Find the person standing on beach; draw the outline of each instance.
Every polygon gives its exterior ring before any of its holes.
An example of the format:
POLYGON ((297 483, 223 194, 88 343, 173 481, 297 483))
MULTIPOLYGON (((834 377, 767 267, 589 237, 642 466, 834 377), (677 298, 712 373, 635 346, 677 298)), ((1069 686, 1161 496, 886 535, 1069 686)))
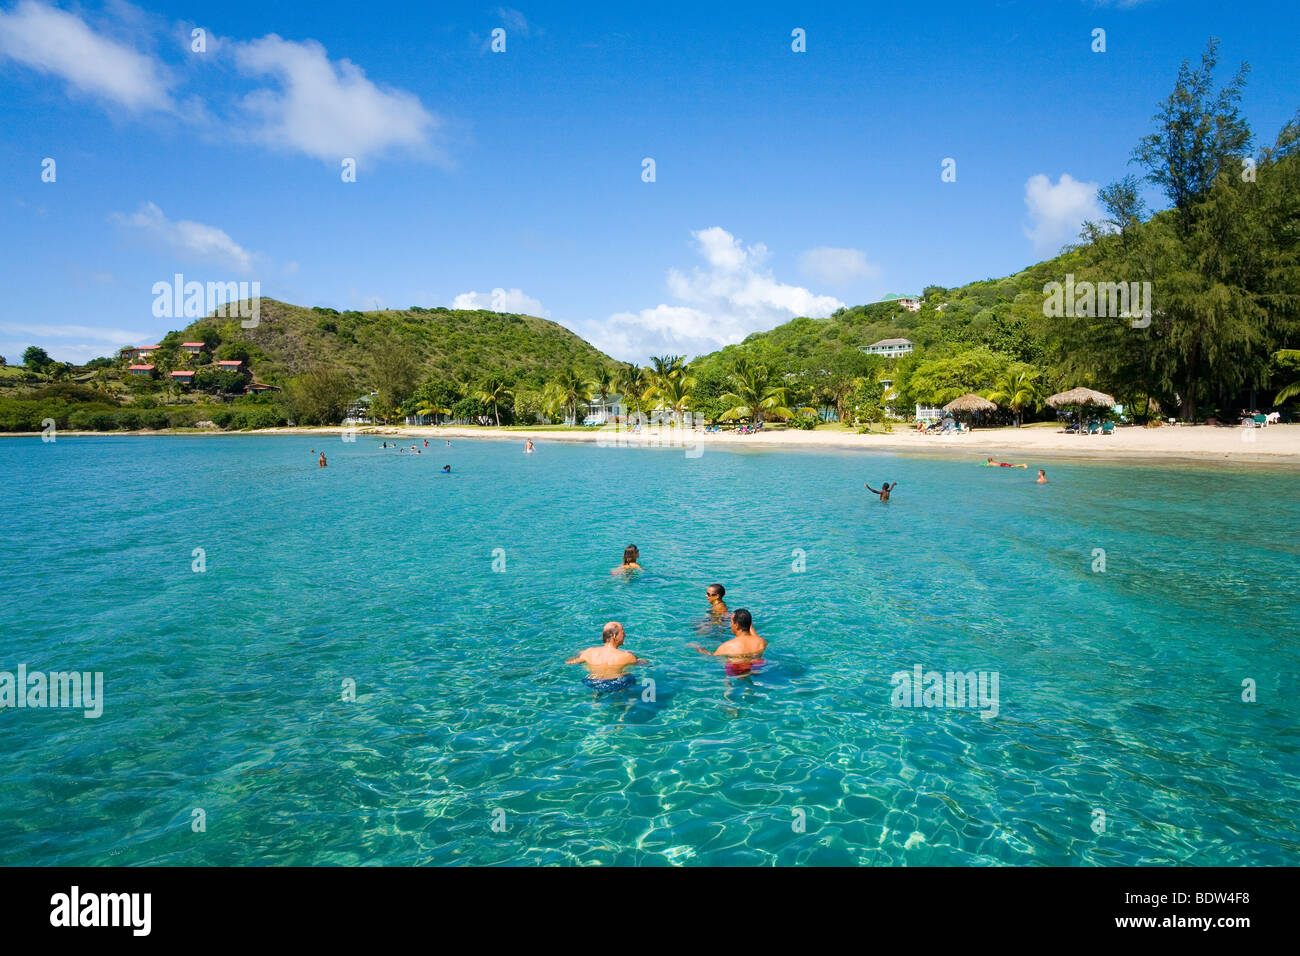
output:
POLYGON ((633 653, 620 649, 626 637, 624 627, 618 621, 610 621, 603 626, 601 645, 587 648, 567 660, 566 664, 584 663, 589 672, 583 683, 598 690, 613 690, 632 685, 635 679, 632 675, 625 673, 626 668, 635 665, 645 665, 650 663, 633 653))
POLYGON ((877 494, 882 502, 888 502, 892 491, 897 486, 898 482, 891 484, 886 482, 882 484, 882 489, 878 491, 870 487, 869 483, 863 483, 868 491, 874 494, 877 494))
POLYGON ((639 564, 639 549, 634 545, 628 545, 625 549, 623 557, 623 563, 618 567, 612 569, 611 574, 627 573, 634 570, 644 570, 639 564))

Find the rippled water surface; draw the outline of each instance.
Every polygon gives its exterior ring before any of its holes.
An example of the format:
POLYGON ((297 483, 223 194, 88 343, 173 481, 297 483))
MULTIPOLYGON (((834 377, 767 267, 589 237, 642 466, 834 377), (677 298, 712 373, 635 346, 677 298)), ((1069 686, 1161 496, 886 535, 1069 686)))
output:
POLYGON ((1049 463, 1046 487, 1026 471, 864 452, 676 451, 540 445, 531 457, 515 442, 434 441, 422 456, 399 455, 368 439, 231 436, 0 440, 0 669, 102 671, 106 688, 102 717, 55 709, 0 709, 0 864, 91 864, 1294 864, 1300 861, 1300 734, 1296 734, 1300 481, 1297 473, 1049 463), (771 643, 762 672, 737 679, 686 646, 722 639, 705 625, 703 587, 719 580, 771 643), (891 674, 923 669, 998 673, 998 710, 893 707, 891 674), (594 642, 608 619, 625 622, 629 648, 651 661, 634 692, 597 697, 564 659, 594 642), (628 582, 609 575, 628 542, 640 545, 645 573, 628 582), (863 480, 901 482, 888 505, 865 493, 863 480), (1258 701, 1242 702, 1244 680, 1255 683, 1258 701))

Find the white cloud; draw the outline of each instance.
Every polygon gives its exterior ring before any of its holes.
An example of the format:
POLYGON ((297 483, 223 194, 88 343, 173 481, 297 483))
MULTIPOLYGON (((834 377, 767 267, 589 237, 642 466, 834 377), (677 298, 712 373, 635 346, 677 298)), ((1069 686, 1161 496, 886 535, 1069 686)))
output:
POLYGON ((506 289, 498 287, 493 289, 491 293, 481 293, 474 291, 459 294, 454 298, 451 308, 455 309, 478 310, 530 315, 546 318, 550 317, 549 310, 544 309, 540 301, 527 295, 518 288, 506 289))
POLYGON ((800 269, 803 274, 832 285, 842 285, 858 279, 869 278, 879 275, 880 269, 868 261, 865 253, 861 250, 850 248, 819 247, 805 252, 800 256, 800 269))
POLYGON ((0 57, 7 57, 29 67, 61 78, 77 91, 138 111, 154 110, 171 111, 174 106, 169 90, 170 82, 160 63, 121 42, 95 32, 84 20, 74 14, 31 0, 24 0, 9 12, 0 12, 0 57))
POLYGON ((1098 183, 1077 181, 1067 174, 1062 174, 1054 186, 1047 175, 1037 173, 1025 183, 1025 201, 1030 221, 1024 228, 1025 235, 1033 242, 1037 251, 1041 253, 1055 252, 1063 245, 1077 239, 1083 220, 1101 218, 1102 211, 1097 201, 1098 183))
POLYGON ((0 322, 0 351, 17 363, 26 347, 33 344, 43 348, 56 360, 81 364, 93 358, 113 354, 123 345, 140 344, 151 344, 156 341, 157 332, 150 333, 118 328, 98 328, 81 325, 67 324, 0 322))
POLYGON ((699 253, 709 268, 694 267, 689 274, 673 268, 667 274, 667 286, 676 303, 611 315, 605 322, 588 326, 587 337, 610 355, 627 360, 642 361, 649 355, 673 351, 695 356, 739 341, 755 331, 765 331, 795 316, 825 317, 845 304, 833 297, 817 295, 805 288, 779 282, 762 265, 769 251, 762 243, 746 247, 734 235, 716 226, 691 233, 699 253))
POLYGON ((141 231, 167 248, 170 252, 188 259, 219 263, 245 273, 251 271, 257 257, 234 241, 226 232, 216 227, 189 220, 169 220, 158 206, 151 202, 146 202, 132 215, 115 214, 114 219, 124 225, 141 231))
POLYGON ((259 89, 244 97, 242 105, 256 124, 252 136, 273 147, 292 149, 335 164, 346 158, 363 159, 401 148, 418 154, 432 152, 430 136, 441 122, 424 108, 418 97, 410 92, 379 86, 367 79, 363 70, 347 59, 331 61, 324 47, 316 41, 292 42, 273 35, 235 46, 236 64, 246 75, 269 76, 279 81, 280 90, 259 89))
POLYGON ((524 14, 513 8, 497 7, 494 14, 499 18, 505 27, 524 36, 528 36, 531 31, 530 25, 524 14))

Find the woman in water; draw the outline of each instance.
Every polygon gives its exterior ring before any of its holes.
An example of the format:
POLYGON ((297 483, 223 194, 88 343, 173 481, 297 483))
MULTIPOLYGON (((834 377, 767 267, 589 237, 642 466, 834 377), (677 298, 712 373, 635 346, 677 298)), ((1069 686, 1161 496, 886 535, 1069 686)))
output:
POLYGON ((874 494, 877 494, 882 502, 888 502, 892 491, 897 486, 898 482, 892 484, 885 482, 880 490, 872 489, 868 483, 864 483, 867 490, 874 494))
POLYGON ((1039 468, 1036 483, 1047 483, 1047 480, 1045 476, 1045 470, 1039 468))
POLYGON ((618 567, 612 569, 611 574, 625 574, 631 571, 635 571, 643 570, 639 563, 639 549, 634 545, 628 545, 625 549, 623 557, 623 563, 618 567))

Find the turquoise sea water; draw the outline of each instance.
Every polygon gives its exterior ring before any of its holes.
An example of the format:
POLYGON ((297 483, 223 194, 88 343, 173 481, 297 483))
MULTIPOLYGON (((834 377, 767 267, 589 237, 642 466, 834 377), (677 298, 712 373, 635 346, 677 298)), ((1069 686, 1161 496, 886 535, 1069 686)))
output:
POLYGON ((1046 462, 1048 486, 1026 471, 876 453, 641 450, 540 444, 531 457, 516 442, 433 441, 422 456, 399 455, 368 439, 235 436, 0 440, 0 669, 102 671, 104 715, 52 709, 0 709, 0 864, 975 864, 1294 864, 1300 861, 1300 733, 1296 732, 1300 473, 1046 462), (736 679, 686 645, 721 641, 704 623, 704 586, 725 583, 731 607, 748 607, 770 647, 760 673, 736 679), (971 709, 892 707, 892 673, 924 670, 998 672, 999 708, 992 720, 971 709), (597 698, 565 658, 596 642, 608 619, 625 622, 629 648, 651 661, 634 693, 597 698), (645 572, 630 582, 609 575, 628 542, 640 545, 645 572), (863 480, 901 482, 888 505, 865 493, 863 480), (1241 701, 1245 679, 1256 682, 1258 702, 1241 701), (194 548, 204 549, 206 571, 192 571, 194 548))

